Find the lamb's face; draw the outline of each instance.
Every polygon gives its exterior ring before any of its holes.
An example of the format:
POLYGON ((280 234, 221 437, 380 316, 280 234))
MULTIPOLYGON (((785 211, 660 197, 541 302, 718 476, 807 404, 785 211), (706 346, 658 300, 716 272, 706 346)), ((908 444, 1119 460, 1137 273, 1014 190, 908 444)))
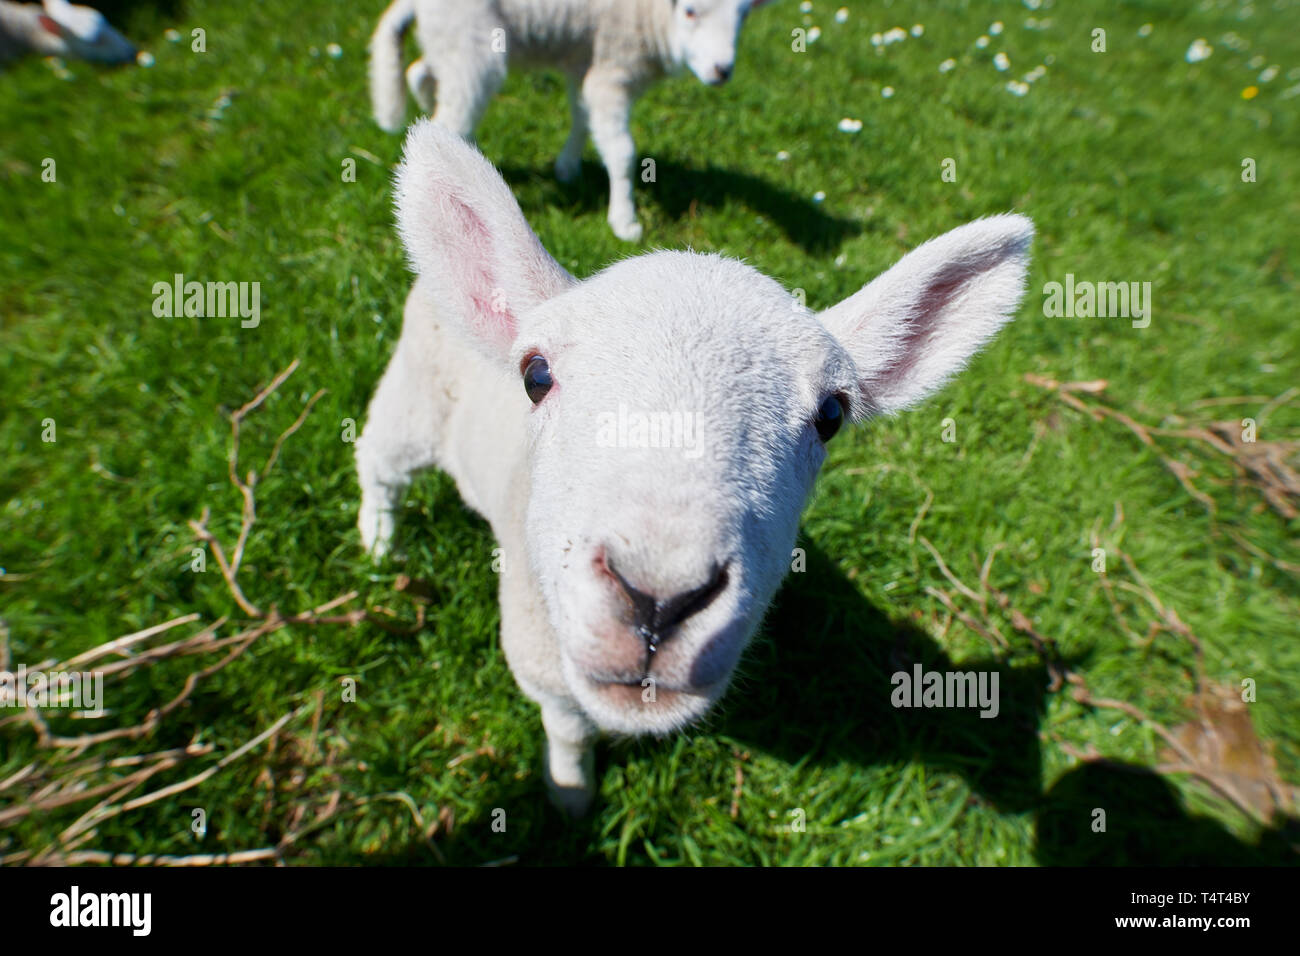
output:
POLYGON ((773 281, 735 261, 682 253, 658 253, 618 264, 524 316, 511 356, 530 390, 531 476, 526 532, 531 564, 540 583, 570 691, 603 729, 631 733, 665 733, 701 715, 724 691, 738 659, 790 564, 800 513, 825 454, 822 442, 847 418, 855 381, 852 362, 830 334, 773 281))
POLYGON ((675 0, 673 15, 673 46, 677 57, 703 82, 710 85, 719 85, 726 82, 734 68, 739 32, 748 13, 756 4, 749 0, 675 0))

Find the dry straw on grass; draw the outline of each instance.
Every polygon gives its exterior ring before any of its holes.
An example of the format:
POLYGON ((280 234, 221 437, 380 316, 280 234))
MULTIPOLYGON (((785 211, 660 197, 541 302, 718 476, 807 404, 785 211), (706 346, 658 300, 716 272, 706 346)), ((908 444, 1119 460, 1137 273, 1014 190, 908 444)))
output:
MULTIPOLYGON (((177 692, 136 724, 70 736, 55 734, 39 708, 26 707, 0 722, 0 729, 25 723, 35 733, 38 748, 57 753, 27 765, 0 782, 0 799, 13 798, 0 812, 0 831, 30 816, 95 801, 48 846, 0 854, 0 864, 65 864, 92 863, 193 866, 280 861, 289 847, 346 808, 363 806, 375 800, 396 799, 407 805, 427 844, 438 854, 430 840, 439 825, 427 826, 409 795, 385 794, 343 802, 336 790, 312 818, 304 823, 305 805, 296 806, 293 824, 276 845, 232 852, 186 856, 129 854, 85 848, 103 822, 196 788, 277 736, 290 723, 314 708, 318 726, 322 695, 288 712, 236 748, 218 756, 212 746, 193 740, 185 747, 133 754, 113 754, 110 744, 148 739, 211 677, 231 665, 263 637, 288 627, 354 626, 369 620, 394 630, 391 610, 352 608, 360 594, 352 590, 305 611, 287 614, 273 605, 264 611, 245 594, 238 578, 246 546, 257 519, 256 488, 274 469, 285 441, 301 427, 324 391, 315 392, 294 422, 278 436, 262 469, 240 474, 239 453, 241 429, 247 417, 261 406, 299 367, 296 359, 252 399, 230 415, 231 437, 227 474, 243 500, 238 536, 229 550, 208 527, 210 512, 205 506, 199 519, 188 522, 197 539, 211 549, 232 599, 247 618, 233 635, 220 636, 231 620, 226 616, 204 624, 198 614, 186 614, 103 643, 66 660, 30 664, 28 670, 72 672, 91 668, 118 683, 160 661, 193 657, 201 666, 190 672, 177 692), (205 758, 215 758, 205 767, 180 780, 149 790, 142 789, 156 776, 205 758), (153 643, 158 637, 184 634, 163 643, 153 643)), ((8 645, 0 634, 0 670, 9 668, 8 645)), ((423 619, 423 608, 417 606, 417 628, 423 619)))

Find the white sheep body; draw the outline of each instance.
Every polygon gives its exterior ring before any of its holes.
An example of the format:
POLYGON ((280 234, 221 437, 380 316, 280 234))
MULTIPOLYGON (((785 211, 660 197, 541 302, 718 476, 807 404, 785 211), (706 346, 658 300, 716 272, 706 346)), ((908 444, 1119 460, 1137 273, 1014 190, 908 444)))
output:
POLYGON ((572 119, 570 134, 556 162, 556 176, 566 182, 577 178, 588 133, 593 138, 610 178, 609 223, 619 237, 633 242, 642 238, 633 195, 636 155, 628 123, 632 105, 651 82, 685 65, 710 85, 725 82, 733 69, 738 32, 749 10, 763 0, 599 0, 395 0, 381 17, 371 42, 370 83, 375 119, 382 128, 395 133, 403 126, 407 86, 423 111, 471 141, 484 112, 505 79, 508 64, 559 69, 566 76, 572 119), (423 57, 403 68, 402 34, 414 20, 423 57))
POLYGON ((1032 225, 1021 216, 998 216, 968 224, 916 249, 856 294, 817 315, 800 306, 779 285, 743 263, 713 255, 663 251, 621 261, 578 283, 542 249, 500 177, 474 149, 434 123, 423 122, 410 132, 396 197, 400 231, 418 278, 408 298, 400 341, 373 399, 357 450, 362 542, 377 555, 388 549, 402 492, 418 469, 438 466, 453 476, 465 501, 489 520, 501 551, 501 639, 506 658, 523 691, 540 704, 548 741, 547 777, 558 803, 576 813, 587 807, 593 782, 591 744, 601 732, 663 734, 697 719, 719 699, 788 567, 801 511, 826 455, 819 437, 828 406, 857 421, 907 408, 938 387, 1005 322, 1021 298, 1032 225), (694 418, 698 449, 599 441, 603 422, 620 405, 694 418), (519 379, 531 356, 545 358, 554 384, 533 405, 519 379), (690 609, 669 621, 668 608, 690 609), (637 603, 653 596, 653 613, 637 603))

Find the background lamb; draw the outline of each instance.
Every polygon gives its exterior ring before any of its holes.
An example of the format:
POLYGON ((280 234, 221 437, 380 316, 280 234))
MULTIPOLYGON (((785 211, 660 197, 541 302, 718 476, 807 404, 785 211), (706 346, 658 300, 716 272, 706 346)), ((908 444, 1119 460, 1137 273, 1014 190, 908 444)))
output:
POLYGON ((397 182, 398 226, 418 279, 408 298, 401 339, 372 401, 357 453, 362 541, 376 555, 388 549, 402 492, 417 469, 438 466, 452 474, 465 501, 488 519, 505 554, 500 582, 502 647, 519 686, 540 705, 548 740, 548 780, 560 805, 581 813, 592 795, 591 745, 600 732, 666 734, 701 716, 723 693, 739 658, 787 570, 803 506, 825 456, 823 446, 847 419, 861 420, 906 408, 940 386, 1009 318, 1022 296, 1032 224, 1022 216, 996 216, 963 226, 916 249, 853 296, 816 316, 801 308, 777 283, 738 261, 694 253, 658 252, 623 261, 579 284, 548 255, 528 226, 505 183, 478 152, 438 125, 423 121, 410 131, 397 182), (692 416, 703 454, 678 448, 610 447, 596 439, 604 415, 632 403, 645 410, 692 416))
POLYGON ((107 63, 121 63, 133 60, 137 54, 133 45, 110 25, 99 12, 89 7, 74 5, 64 0, 44 0, 43 5, 23 4, 0 0, 0 64, 31 52, 47 56, 67 56, 107 63))
POLYGON ((383 129, 396 133, 404 125, 405 103, 401 38, 414 18, 423 55, 406 69, 405 78, 421 109, 468 140, 472 138, 490 100, 504 82, 508 61, 560 69, 566 76, 572 116, 572 129, 555 166, 558 179, 568 183, 580 173, 582 151, 589 131, 608 172, 610 187, 609 223, 618 238, 635 242, 643 236, 632 195, 636 156, 628 121, 633 103, 651 82, 685 65, 708 85, 724 84, 733 72, 738 34, 748 13, 764 0, 395 0, 382 16, 371 42, 371 91, 375 118, 383 129))

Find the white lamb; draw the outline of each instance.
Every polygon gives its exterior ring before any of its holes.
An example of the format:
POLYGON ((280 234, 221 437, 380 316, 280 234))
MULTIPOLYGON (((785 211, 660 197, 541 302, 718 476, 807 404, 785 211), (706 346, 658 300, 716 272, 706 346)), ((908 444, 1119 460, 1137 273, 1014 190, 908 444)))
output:
POLYGON ((547 776, 555 801, 574 814, 587 808, 593 785, 592 745, 599 733, 665 734, 701 716, 718 699, 789 566, 802 508, 826 455, 823 446, 843 424, 899 411, 934 391, 1007 321, 1021 299, 1033 225, 1019 215, 1001 215, 969 223, 917 248, 853 296, 817 315, 803 308, 775 282, 739 261, 688 252, 655 252, 619 262, 579 283, 549 256, 525 221, 506 184, 478 152, 444 128, 424 120, 410 130, 396 182, 397 224, 417 278, 407 300, 401 339, 373 398, 358 449, 361 542, 376 556, 388 551, 400 498, 416 470, 437 466, 452 474, 466 503, 488 519, 504 555, 499 587, 502 648, 522 690, 539 704, 548 741, 547 776))
POLYGON ((65 0, 44 0, 43 5, 18 3, 0 0, 0 64, 29 52, 50 56, 66 56, 107 63, 126 62, 135 59, 136 51, 130 42, 112 27, 99 12, 89 7, 71 4, 65 0))
POLYGON ((404 126, 405 86, 409 86, 421 110, 470 141, 482 116, 506 76, 508 62, 531 67, 552 67, 565 72, 572 115, 572 129, 555 165, 557 178, 568 183, 579 175, 583 150, 589 130, 606 168, 610 184, 609 224, 620 239, 637 242, 643 235, 632 198, 636 153, 628 122, 633 102, 655 80, 686 65, 704 82, 713 86, 725 82, 733 72, 739 31, 749 11, 766 0, 395 0, 382 16, 372 39, 370 77, 374 114, 380 127, 394 133, 404 126), (423 56, 403 72, 402 36, 414 18, 423 56))

